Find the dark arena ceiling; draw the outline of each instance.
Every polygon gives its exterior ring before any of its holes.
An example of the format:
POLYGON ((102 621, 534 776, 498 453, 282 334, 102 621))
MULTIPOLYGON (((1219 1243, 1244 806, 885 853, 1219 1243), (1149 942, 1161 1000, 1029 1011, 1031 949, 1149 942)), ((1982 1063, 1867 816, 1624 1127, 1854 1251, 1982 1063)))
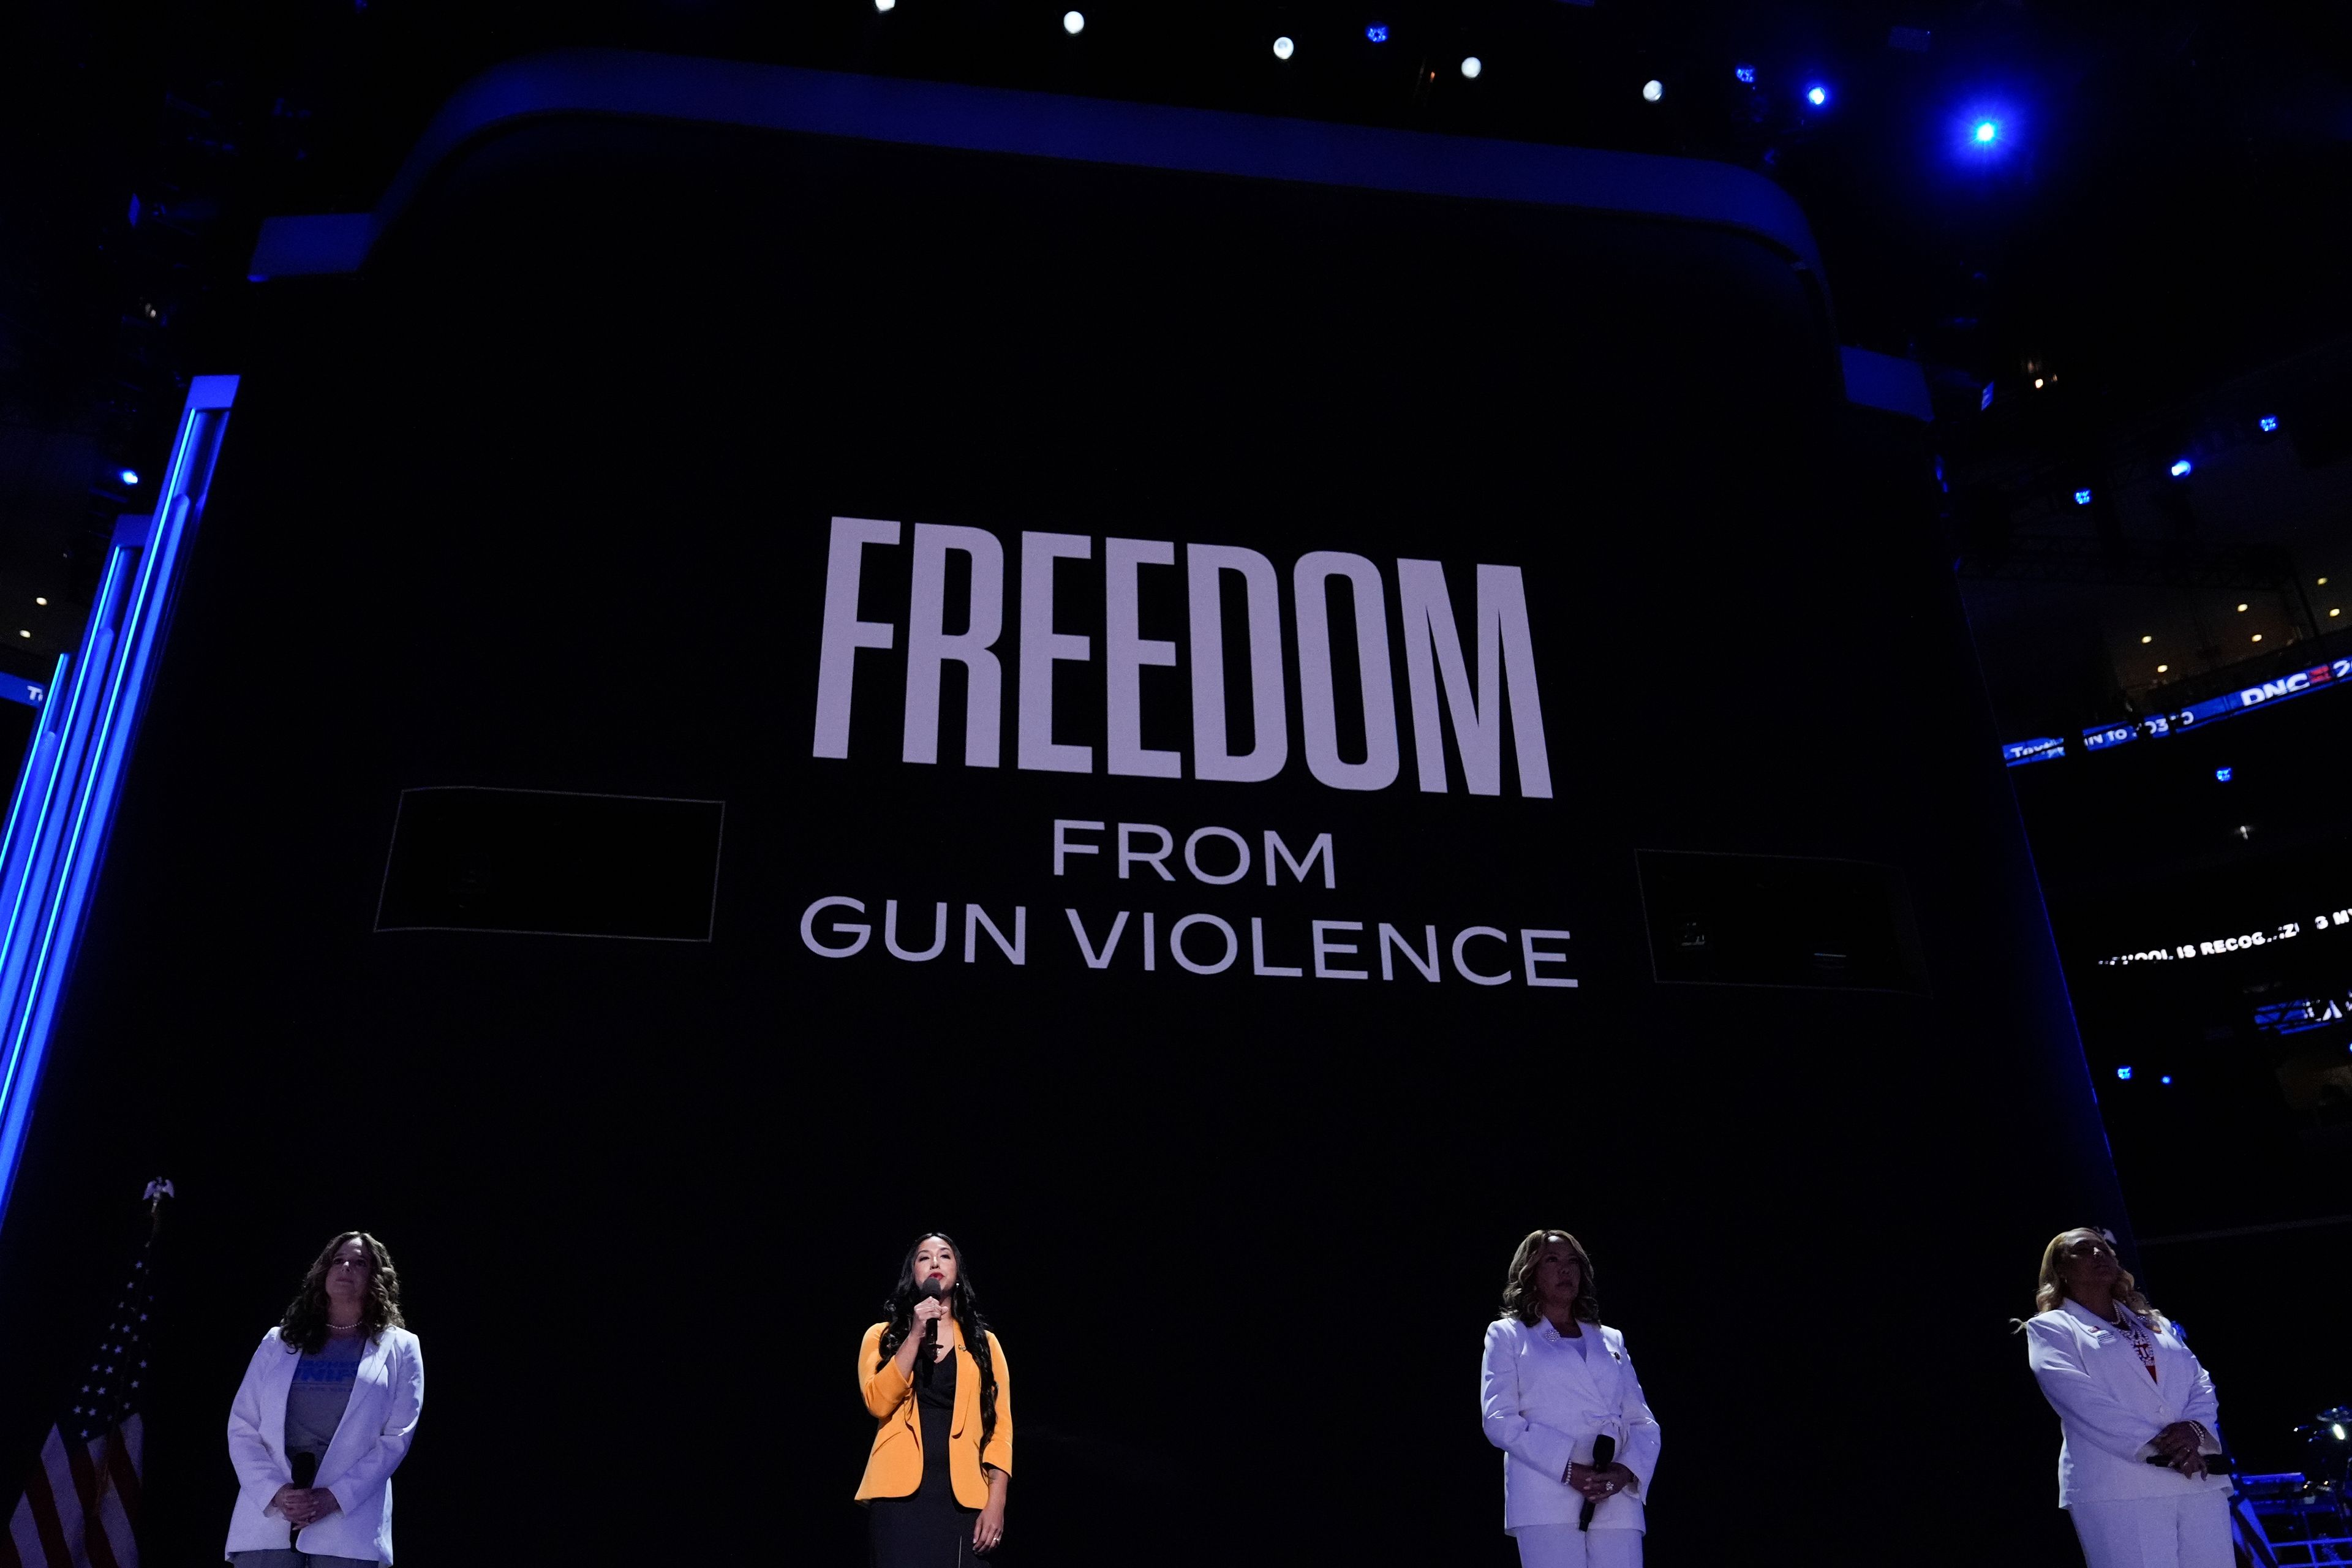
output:
MULTIPOLYGON (((2279 546, 2278 583, 2325 573, 2346 498, 2317 471, 2352 443, 2352 380, 2335 343, 2347 330, 2340 253, 2328 240, 2352 151, 2352 26, 2339 8, 2276 4, 1782 5, 1523 0, 1454 5, 1104 3, 1070 32, 1061 0, 839 0, 782 7, 737 3, 518 4, 497 0, 320 0, 247 6, 29 3, 9 8, 0 87, 0 589, 10 670, 39 677, 75 637, 97 539, 138 494, 121 476, 152 462, 181 384, 234 342, 245 259, 262 216, 371 207, 437 103, 497 60, 562 44, 621 47, 1722 160, 1764 172, 1796 196, 1820 236, 1843 340, 1929 365, 1958 542, 1999 565, 2018 532, 2038 540, 2082 522, 2061 500, 2080 487, 2127 495, 2139 469, 2260 415, 2280 416, 2299 470, 2240 482, 2210 464, 2200 502, 2220 519, 2208 551, 2279 546)), ((2095 721, 2132 692, 2233 662, 2252 647, 2195 628, 2204 604, 2163 610, 2181 660, 2140 660, 2137 629, 2066 656, 2063 687, 2011 688, 1991 655, 1998 700, 2025 726, 2095 721)), ((2049 627, 2100 616, 2081 573, 2048 604, 1999 605, 2032 669, 2047 670, 2049 627)), ((2325 627, 2288 614, 2281 601, 2267 646, 2325 627)), ((1366 332, 1411 332, 1411 301, 1366 332)))

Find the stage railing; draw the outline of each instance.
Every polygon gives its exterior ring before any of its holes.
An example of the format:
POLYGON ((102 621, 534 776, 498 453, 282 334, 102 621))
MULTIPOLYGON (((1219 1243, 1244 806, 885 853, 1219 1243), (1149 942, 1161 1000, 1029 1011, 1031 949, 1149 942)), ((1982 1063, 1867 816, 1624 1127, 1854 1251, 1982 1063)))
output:
POLYGON ((2335 1487, 2313 1485, 2300 1473, 2240 1475, 2231 1502, 2237 1543, 2255 1568, 2326 1568, 2336 1564, 2352 1564, 2352 1520, 2335 1487))

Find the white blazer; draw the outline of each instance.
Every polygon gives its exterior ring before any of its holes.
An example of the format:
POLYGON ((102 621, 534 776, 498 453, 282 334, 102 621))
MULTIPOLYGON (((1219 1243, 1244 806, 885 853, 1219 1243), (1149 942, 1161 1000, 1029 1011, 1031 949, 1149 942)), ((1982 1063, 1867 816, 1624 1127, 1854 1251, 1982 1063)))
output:
POLYGON ((299 1360, 273 1327, 255 1352, 233 1402, 227 1426, 229 1456, 241 1485, 224 1552, 296 1548, 307 1553, 393 1563, 391 1476, 409 1447, 421 1409, 424 1378, 419 1337, 404 1329, 387 1329, 366 1348, 358 1365, 352 1396, 312 1483, 331 1491, 341 1507, 300 1531, 297 1541, 284 1514, 271 1505, 277 1490, 293 1481, 283 1437, 288 1394, 299 1360))
POLYGON ((2158 1367, 2154 1381, 2125 1333, 2071 1299, 2025 1323, 2031 1370, 2062 1424, 2063 1440, 2058 1464, 2061 1508, 2083 1502, 2179 1498, 2196 1490, 2228 1489, 2231 1484, 2225 1474, 2193 1480, 2167 1466, 2146 1463, 2160 1429, 2182 1420, 2198 1422, 2218 1438, 2218 1397, 2210 1379, 2172 1324, 2158 1328, 2121 1307, 2149 1334, 2158 1367))
POLYGON ((1640 1484, 1599 1501, 1591 1528, 1643 1530, 1644 1504, 1660 1447, 1662 1431, 1645 1401, 1619 1330, 1584 1324, 1585 1354, 1545 1320, 1530 1327, 1508 1317, 1492 1324, 1486 1332, 1481 1380, 1482 1417, 1486 1438, 1505 1453, 1505 1530, 1510 1533, 1524 1526, 1577 1523, 1584 1500, 1563 1479, 1570 1462, 1591 1464, 1596 1436, 1606 1434, 1616 1442, 1614 1462, 1625 1465, 1640 1484))

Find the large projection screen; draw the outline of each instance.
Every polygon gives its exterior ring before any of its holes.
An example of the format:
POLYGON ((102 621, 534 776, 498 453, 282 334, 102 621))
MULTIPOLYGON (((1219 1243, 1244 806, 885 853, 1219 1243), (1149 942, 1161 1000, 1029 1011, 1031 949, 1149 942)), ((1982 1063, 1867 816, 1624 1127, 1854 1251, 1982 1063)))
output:
MULTIPOLYGON (((919 1231, 956 1235, 1007 1350, 1019 1425, 1006 1563, 1358 1561, 1506 1563, 1500 1458, 1477 1430, 1474 1365, 1516 1239, 1539 1225, 1578 1233, 1665 1430, 1648 1542, 1654 1565, 1751 1557, 1818 1527, 1840 1561, 2064 1562, 2048 1419, 2008 1332, 2049 1234, 2122 1218, 2053 954, 1908 432, 1844 402, 1830 302, 1804 241, 1753 217, 1780 199, 1728 170, 774 72, 771 93, 868 105, 863 124, 782 125, 747 90, 688 115, 546 103, 426 148, 352 275, 259 284, 237 411, 127 792, 5 1237, 6 1439, 29 1444, 109 1275, 91 1243, 150 1174, 176 1180, 167 1331, 148 1434, 153 1560, 207 1561, 232 1497, 218 1430, 243 1362, 325 1237, 358 1226, 394 1248, 431 1373, 421 1436, 397 1482, 403 1561, 673 1561, 692 1554, 861 1562, 855 1347, 919 1231)), ((631 83, 698 68, 649 59, 599 68, 631 83)))

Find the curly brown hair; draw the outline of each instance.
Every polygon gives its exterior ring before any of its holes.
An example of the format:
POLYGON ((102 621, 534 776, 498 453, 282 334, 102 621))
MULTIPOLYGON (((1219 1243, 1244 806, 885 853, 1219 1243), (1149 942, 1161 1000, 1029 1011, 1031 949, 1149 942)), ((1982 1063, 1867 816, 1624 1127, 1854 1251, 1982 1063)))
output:
POLYGON ((280 1321, 281 1337, 289 1353, 317 1353, 324 1349, 329 1337, 328 1298, 325 1282, 335 1256, 345 1244, 357 1239, 368 1259, 367 1288, 362 1299, 361 1326, 367 1340, 373 1341, 387 1329, 405 1326, 399 1301, 400 1279, 387 1248, 369 1233, 350 1230, 331 1238, 310 1265, 300 1289, 280 1321))
POLYGON ((1576 1319, 1599 1324, 1601 1321, 1593 1266, 1586 1251, 1571 1234, 1557 1228, 1533 1231, 1518 1245, 1510 1264, 1501 1304, 1501 1313, 1532 1327, 1541 1315, 1539 1296, 1536 1285, 1536 1270, 1546 1247, 1556 1242, 1568 1247, 1580 1266, 1580 1285, 1571 1313, 1576 1319))

